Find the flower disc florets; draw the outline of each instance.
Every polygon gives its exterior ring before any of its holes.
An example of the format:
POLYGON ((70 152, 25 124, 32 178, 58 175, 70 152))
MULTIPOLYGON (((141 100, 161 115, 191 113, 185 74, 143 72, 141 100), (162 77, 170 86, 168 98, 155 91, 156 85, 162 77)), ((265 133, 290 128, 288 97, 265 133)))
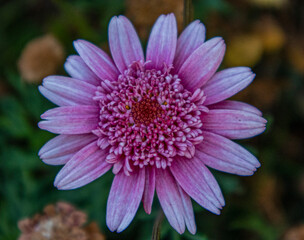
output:
POLYGON ((165 168, 171 165, 174 156, 178 155, 189 158, 193 157, 195 150, 194 145, 200 143, 203 139, 201 128, 202 124, 200 117, 201 113, 209 110, 203 105, 205 98, 203 91, 198 90, 193 94, 182 86, 181 81, 177 74, 172 73, 172 67, 165 67, 161 70, 148 69, 146 64, 140 62, 136 62, 129 67, 125 72, 118 77, 118 81, 114 83, 108 84, 111 89, 108 93, 97 92, 95 100, 99 101, 100 109, 101 107, 99 129, 93 132, 100 137, 100 147, 105 147, 102 140, 106 137, 110 145, 110 154, 107 158, 108 162, 114 163, 114 170, 118 171, 124 166, 125 173, 128 174, 132 171, 132 166, 137 166, 141 167, 155 164, 157 168, 165 168))

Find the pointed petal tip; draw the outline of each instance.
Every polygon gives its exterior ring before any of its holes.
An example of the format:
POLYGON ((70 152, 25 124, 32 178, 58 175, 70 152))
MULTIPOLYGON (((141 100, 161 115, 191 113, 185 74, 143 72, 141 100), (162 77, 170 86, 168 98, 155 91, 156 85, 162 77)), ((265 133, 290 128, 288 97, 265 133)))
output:
POLYGON ((125 230, 128 226, 127 224, 127 226, 123 225, 115 226, 116 224, 111 223, 107 222, 106 224, 108 228, 111 232, 115 232, 120 233, 125 230))
POLYGON ((174 14, 175 13, 171 13, 167 15, 170 19, 170 20, 174 22, 172 23, 176 25, 177 23, 176 22, 176 18, 174 14))
POLYGON ((114 16, 110 19, 108 27, 109 29, 114 25, 116 25, 118 20, 120 16, 114 16))
POLYGON ((57 179, 57 175, 54 181, 53 186, 59 190, 64 190, 61 185, 60 186, 57 179))
POLYGON ((39 154, 38 152, 39 157, 43 163, 47 164, 48 165, 53 165, 55 164, 50 164, 48 160, 49 159, 44 159, 43 157, 39 155, 39 154))
POLYGON ((114 219, 109 217, 110 216, 106 215, 106 224, 108 228, 111 232, 115 232, 117 230, 118 226, 117 226, 118 224, 114 222, 114 219))
POLYGON ((78 40, 74 40, 73 43, 74 48, 77 50, 78 47, 80 47, 80 45, 84 43, 85 40, 81 39, 76 39, 78 40))
POLYGON ((107 223, 108 224, 106 224, 108 228, 111 232, 115 232, 116 229, 112 227, 107 223))
POLYGON ((225 42, 223 38, 219 36, 215 36, 217 37, 214 37, 208 40, 209 41, 212 43, 213 41, 214 43, 214 45, 220 44, 224 44, 225 42))
POLYGON ((127 17, 123 15, 119 15, 117 18, 121 20, 127 21, 130 22, 130 21, 127 17))
POLYGON ((117 233, 121 233, 123 231, 129 226, 129 224, 127 225, 124 224, 120 225, 117 229, 117 233))
POLYGON ((261 164, 257 159, 257 161, 255 165, 256 169, 255 172, 261 165, 261 164))
POLYGON ((211 211, 207 209, 206 210, 211 212, 216 215, 220 215, 221 213, 222 208, 218 208, 217 210, 211 211))
MULTIPOLYGON (((254 129, 255 130, 255 134, 249 137, 245 137, 248 138, 249 138, 257 136, 263 133, 264 131, 265 133, 266 127, 266 122, 263 126, 258 128, 254 129)), ((241 137, 240 139, 242 139, 241 137)))
POLYGON ((150 215, 152 210, 152 209, 150 206, 149 208, 145 206, 144 205, 144 209, 146 213, 150 215))
MULTIPOLYGON (((37 122, 39 123, 37 124, 40 129, 45 130, 46 130, 44 124, 45 126, 45 122, 47 121, 39 121, 41 122, 37 122)), ((43 119, 43 115, 44 115, 43 113, 40 117, 43 119)))
POLYGON ((123 15, 118 15, 117 17, 116 15, 112 17, 110 21, 110 23, 113 21, 115 21, 121 16, 123 15))
POLYGON ((42 86, 46 86, 44 85, 46 84, 52 79, 54 79, 52 78, 57 76, 55 75, 52 75, 48 76, 44 78, 43 78, 42 82, 42 86))
POLYGON ((167 17, 171 18, 171 20, 175 20, 176 22, 176 18, 174 13, 169 13, 166 15, 164 16, 167 17))
POLYGON ((43 156, 45 152, 44 149, 45 148, 41 148, 38 153, 39 158, 44 162, 43 156))
POLYGON ((66 63, 71 61, 77 56, 79 55, 69 55, 66 59, 64 65, 66 65, 66 63))
POLYGON ((69 183, 64 183, 63 179, 58 179, 57 176, 59 175, 57 175, 54 182, 54 187, 55 187, 59 190, 71 190, 76 188, 78 187, 71 187, 70 188, 69 183))
MULTIPOLYGON (((38 91, 41 92, 39 93, 43 95, 43 89, 44 89, 43 85, 39 85, 38 87, 38 91)), ((42 82, 42 84, 43 84, 43 83, 42 82)))
POLYGON ((59 186, 54 186, 59 190, 73 190, 79 188, 74 186, 72 187, 69 186, 69 185, 57 185, 59 186))
POLYGON ((194 227, 189 229, 188 227, 188 231, 193 235, 195 235, 197 230, 196 225, 194 227))
POLYGON ((78 39, 73 41, 73 45, 75 49, 78 53, 82 51, 84 46, 91 44, 91 43, 86 40, 82 39, 78 39))
POLYGON ((67 69, 67 67, 70 63, 74 61, 76 57, 80 57, 77 55, 69 55, 66 59, 64 65, 64 69, 67 69))
MULTIPOLYGON (((40 116, 41 119, 46 119, 47 113, 47 111, 50 111, 48 110, 42 114, 40 116)), ((46 122, 44 121, 40 121, 39 123, 38 121, 38 127, 40 127, 41 123, 43 126, 43 122, 46 122)))
POLYGON ((185 227, 183 228, 174 228, 179 234, 183 234, 185 231, 185 227))
POLYGON ((217 206, 220 212, 222 210, 225 205, 225 201, 222 195, 221 196, 217 196, 217 198, 219 205, 217 206))

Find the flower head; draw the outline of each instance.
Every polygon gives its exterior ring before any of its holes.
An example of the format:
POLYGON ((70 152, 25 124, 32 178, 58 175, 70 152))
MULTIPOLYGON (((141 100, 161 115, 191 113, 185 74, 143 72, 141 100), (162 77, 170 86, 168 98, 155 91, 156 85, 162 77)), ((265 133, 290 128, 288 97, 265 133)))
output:
POLYGON ((186 225, 191 234, 196 232, 193 210, 190 197, 211 212, 218 214, 225 203, 220 189, 215 179, 206 166, 225 172, 241 175, 252 175, 260 164, 254 156, 230 139, 239 139, 252 137, 264 131, 266 122, 261 116, 261 112, 254 107, 241 102, 225 100, 250 84, 255 75, 247 67, 237 67, 216 72, 223 58, 225 50, 224 41, 219 36, 205 42, 205 27, 198 21, 192 22, 177 39, 176 19, 173 14, 159 16, 153 28, 148 43, 145 58, 141 45, 134 28, 128 19, 123 16, 113 17, 109 25, 109 41, 112 58, 96 46, 83 40, 73 42, 79 56, 69 56, 64 67, 71 77, 52 76, 45 78, 39 89, 44 96, 59 106, 46 112, 41 116, 44 120, 39 123, 39 127, 60 135, 51 140, 40 150, 39 155, 45 163, 53 165, 65 164, 55 179, 55 186, 59 189, 72 189, 80 187, 98 178, 111 169, 115 175, 109 195, 107 207, 107 224, 111 231, 121 232, 128 226, 134 217, 141 201, 146 212, 150 214, 155 190, 164 212, 170 223, 179 233, 183 233, 186 225))

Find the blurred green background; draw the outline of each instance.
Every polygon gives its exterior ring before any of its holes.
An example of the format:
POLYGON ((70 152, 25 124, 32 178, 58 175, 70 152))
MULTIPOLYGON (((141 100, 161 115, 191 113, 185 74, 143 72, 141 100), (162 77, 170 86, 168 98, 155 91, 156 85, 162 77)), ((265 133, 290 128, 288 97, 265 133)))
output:
MULTIPOLYGON (((262 166, 253 177, 241 177, 213 171, 222 189, 226 204, 220 216, 213 215, 194 203, 198 233, 194 237, 187 232, 181 236, 172 229, 165 219, 162 224, 161 239, 193 239, 197 240, 218 239, 271 239, 298 240, 304 239, 304 173, 303 168, 304 126, 304 1, 298 0, 193 0, 194 18, 203 21, 207 29, 207 38, 222 36, 226 40, 227 51, 222 68, 238 65, 251 66, 257 75, 253 83, 233 99, 245 101, 261 109, 268 121, 267 130, 260 136, 238 142, 259 157, 262 166)), ((112 15, 125 14, 133 21, 145 45, 149 31, 157 16, 161 13, 175 12, 180 31, 182 27, 183 0, 90 0, 75 0, 71 1, 55 0, 11 0, 0 2, 0 183, 0 240, 16 240, 20 234, 17 224, 19 220, 29 217, 42 210, 45 205, 59 201, 67 201, 88 214, 90 221, 96 221, 107 239, 150 239, 154 221, 158 215, 159 203, 155 196, 152 215, 145 214, 142 205, 130 226, 122 234, 110 233, 105 224, 106 202, 113 176, 111 172, 90 184, 77 190, 60 191, 53 187, 53 181, 60 167, 46 165, 38 158, 37 154, 42 145, 55 135, 40 130, 37 126, 41 113, 54 106, 39 93, 37 88, 43 77, 49 74, 65 74, 63 67, 64 59, 71 54, 75 54, 72 44, 73 40, 81 38, 88 40, 107 50, 107 26, 112 15)))

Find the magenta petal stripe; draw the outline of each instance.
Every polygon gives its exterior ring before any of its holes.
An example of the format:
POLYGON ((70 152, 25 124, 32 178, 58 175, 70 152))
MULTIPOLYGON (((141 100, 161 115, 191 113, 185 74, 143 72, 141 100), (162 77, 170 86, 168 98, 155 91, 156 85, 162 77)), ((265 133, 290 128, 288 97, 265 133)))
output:
POLYGON ((170 171, 161 169, 156 169, 156 190, 158 197, 159 201, 166 216, 170 224, 175 230, 181 234, 185 231, 184 209, 183 204, 179 191, 178 186, 170 171))
POLYGON ((205 39, 205 28, 203 24, 200 21, 196 20, 186 27, 186 29, 182 32, 177 41, 177 45, 175 57, 174 62, 174 68, 176 72, 178 72, 181 66, 185 61, 200 45, 204 43, 205 39))
POLYGON ((141 200, 143 195, 145 180, 145 169, 140 169, 139 171, 129 176, 125 175, 124 171, 120 171, 114 178, 108 199, 107 206, 106 223, 110 230, 120 232, 124 230, 130 223, 133 219, 139 206, 141 200))
POLYGON ((117 79, 119 73, 115 65, 110 57, 103 51, 99 48, 93 44, 87 41, 83 40, 76 40, 78 41, 74 41, 74 46, 80 56, 91 70, 101 79, 104 80, 109 80, 113 81, 117 79))
POLYGON ((237 101, 230 100, 226 100, 218 103, 214 104, 208 106, 209 109, 224 109, 237 110, 249 112, 255 114, 259 116, 262 116, 262 112, 255 107, 246 103, 237 101))
POLYGON ((101 176, 109 170, 112 166, 105 161, 105 158, 107 151, 100 149, 97 145, 96 141, 95 141, 83 148, 73 156, 71 160, 67 162, 61 170, 56 177, 54 184, 57 188, 62 190, 73 189, 78 188, 87 184, 93 181, 101 176))
POLYGON ((201 161, 195 156, 191 159, 188 159, 180 157, 173 162, 170 168, 172 173, 179 184, 187 194, 193 198, 197 202, 202 206, 208 210, 216 214, 220 213, 219 208, 220 210, 225 203, 221 191, 216 181, 213 176, 210 172, 201 161))
POLYGON ((98 104, 92 100, 96 90, 96 86, 93 85, 80 80, 75 79, 67 77, 57 76, 51 76, 44 78, 42 85, 47 91, 41 88, 41 93, 47 98, 51 101, 60 106, 71 105, 94 105, 98 104))
POLYGON ((76 55, 70 55, 66 60, 64 67, 67 73, 73 78, 79 79, 96 86, 100 84, 100 80, 91 70, 85 63, 80 56, 76 55))
POLYGON ((153 200, 155 189, 155 168, 151 167, 146 167, 145 170, 145 186, 143 196, 142 202, 143 200, 143 206, 146 213, 150 214, 151 212, 153 200))
POLYGON ((183 64, 180 69, 178 73, 182 80, 183 85, 189 90, 193 92, 198 88, 202 87, 213 75, 216 71, 222 61, 225 51, 225 44, 222 38, 217 37, 212 39, 211 39, 204 43, 191 54, 183 64))
POLYGON ((89 133, 93 130, 97 128, 98 124, 98 120, 99 108, 96 106, 86 106, 81 105, 77 106, 72 106, 60 107, 49 110, 42 114, 41 118, 46 120, 38 123, 38 126, 42 129, 58 134, 80 134, 89 133))
POLYGON ((152 29, 148 42, 146 56, 146 61, 148 62, 147 66, 151 69, 163 69, 164 65, 170 66, 173 62, 176 49, 177 39, 177 28, 175 16, 172 13, 167 15, 161 15, 157 20, 152 29))
POLYGON ((117 67, 122 74, 125 71, 129 65, 136 61, 144 61, 144 56, 141 44, 136 32, 132 24, 126 17, 122 16, 117 16, 119 17, 114 16, 111 20, 109 26, 109 43, 111 51, 112 56, 117 67))
POLYGON ((215 74, 202 88, 207 97, 205 103, 207 105, 213 104, 219 102, 228 98, 232 96, 242 90, 250 84, 253 80, 256 74, 252 73, 251 68, 243 67, 234 67, 236 68, 231 68, 223 70, 215 74))
POLYGON ((183 206, 184 212, 184 219, 187 227, 190 233, 195 234, 196 232, 196 226, 195 222, 194 213, 191 201, 191 199, 187 193, 177 184, 178 189, 179 191, 183 206))
POLYGON ((242 139, 251 137, 257 135, 261 133, 265 130, 265 125, 267 121, 263 118, 257 115, 247 111, 234 110, 226 109, 210 109, 208 113, 201 115, 201 119, 203 124, 203 129, 213 132, 231 139, 242 139))
POLYGON ((239 175, 252 175, 260 165, 257 159, 250 153, 241 146, 226 138, 216 134, 210 132, 204 131, 204 141, 197 145, 196 157, 200 159, 206 165, 218 170, 239 175))
POLYGON ((71 156, 90 143, 95 140, 97 140, 96 136, 92 134, 85 134, 81 135, 60 135, 50 140, 41 148, 39 152, 39 157, 47 164, 54 165, 58 165, 65 164, 69 159, 70 161, 71 156))

